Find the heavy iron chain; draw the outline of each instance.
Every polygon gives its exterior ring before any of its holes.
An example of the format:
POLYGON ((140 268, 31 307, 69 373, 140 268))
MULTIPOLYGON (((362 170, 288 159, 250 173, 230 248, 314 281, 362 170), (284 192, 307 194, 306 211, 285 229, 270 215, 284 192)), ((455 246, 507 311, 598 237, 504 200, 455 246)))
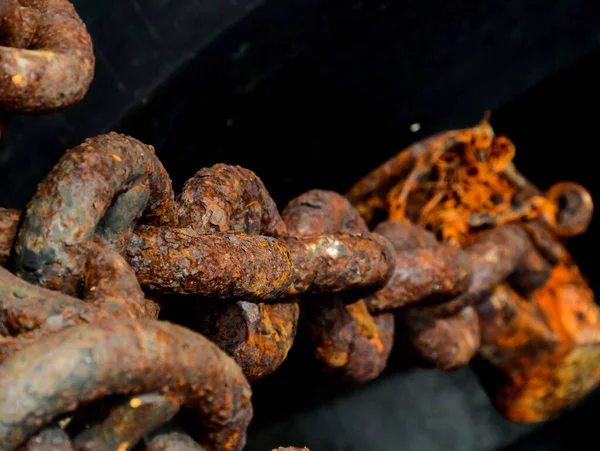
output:
MULTIPOLYGON (((356 384, 376 379, 385 368, 397 330, 405 334, 422 364, 448 370, 481 359, 502 377, 481 376, 496 408, 512 421, 542 421, 582 398, 598 384, 600 369, 600 317, 591 292, 561 241, 587 230, 593 210, 589 192, 575 183, 558 183, 543 194, 515 170, 513 143, 494 134, 486 119, 476 127, 445 132, 411 145, 360 181, 345 195, 314 189, 292 200, 280 213, 258 176, 248 169, 221 164, 199 170, 175 197, 169 177, 151 147, 129 136, 112 133, 91 138, 67 151, 41 184, 23 212, 0 209, 0 450, 91 450, 242 450, 252 415, 250 383, 276 370, 288 355, 300 323, 306 326, 317 359, 330 376, 356 384), (159 315, 161 307, 176 305, 175 295, 196 306, 195 313, 176 322, 159 315), (199 430, 182 427, 192 421, 199 430)), ((5 112, 43 112, 59 110, 83 98, 92 79, 94 60, 90 37, 67 0, 0 0, 0 109, 5 112)))

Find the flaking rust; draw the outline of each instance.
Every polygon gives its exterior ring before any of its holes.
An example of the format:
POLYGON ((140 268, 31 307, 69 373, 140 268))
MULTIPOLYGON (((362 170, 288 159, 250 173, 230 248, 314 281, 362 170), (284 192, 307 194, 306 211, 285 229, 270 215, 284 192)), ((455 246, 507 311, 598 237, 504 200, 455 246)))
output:
MULTIPOLYGON (((420 355, 441 368, 455 365, 453 356, 463 355, 462 364, 477 350, 502 376, 491 379, 489 373, 482 373, 482 379, 500 411, 511 420, 528 422, 545 420, 580 399, 598 384, 600 372, 600 345, 599 312, 590 289, 560 240, 585 232, 592 217, 593 207, 591 196, 582 186, 571 182, 557 183, 544 194, 518 172, 512 163, 515 147, 506 137, 495 136, 488 122, 484 121, 476 127, 442 133, 409 147, 359 182, 348 194, 368 219, 378 211, 389 211, 391 222, 382 224, 380 231, 394 243, 393 229, 401 229, 409 221, 434 233, 437 240, 449 246, 462 248, 471 263, 470 281, 465 290, 448 300, 435 299, 437 304, 414 302, 400 309, 400 317, 420 355), (479 329, 480 347, 473 339, 479 329)), ((419 237, 418 228, 399 236, 401 244, 413 240, 418 250, 434 248, 431 238, 419 237)), ((385 310, 385 302, 394 281, 374 297, 373 310, 385 310)))
MULTIPOLYGON (((284 224, 264 187, 256 175, 246 169, 224 165, 204 169, 188 182, 175 204, 169 179, 151 148, 128 136, 109 134, 91 139, 68 151, 38 188, 36 195, 24 213, 15 248, 17 273, 28 280, 75 295, 88 250, 85 246, 93 236, 100 237, 108 246, 124 252, 142 286, 159 292, 202 295, 228 300, 245 299, 220 311, 234 324, 242 317, 250 330, 234 336, 244 338, 244 344, 228 341, 220 344, 235 356, 253 380, 271 372, 283 361, 293 342, 299 307, 290 301, 279 305, 255 305, 247 302, 274 301, 282 296, 305 292, 339 291, 347 288, 368 287, 388 276, 391 251, 381 238, 334 234, 299 238, 287 237, 284 224), (59 233, 54 233, 53 223, 72 225, 59 233), (144 224, 132 230, 139 216, 144 224)), ((0 253, 6 261, 19 215, 16 211, 3 210, 0 243, 6 248, 0 253)))
POLYGON ((555 266, 546 284, 522 297, 508 285, 499 285, 488 300, 477 307, 481 319, 482 335, 481 357, 491 363, 502 376, 500 379, 482 377, 482 383, 492 392, 495 404, 506 417, 514 421, 525 422, 543 421, 575 403, 597 386, 600 381, 600 327, 598 310, 593 301, 593 295, 575 268, 564 263, 555 266))
POLYGON ((374 230, 386 237, 393 245, 396 252, 396 263, 394 273, 384 288, 368 296, 365 301, 370 311, 396 311, 398 327, 403 328, 409 341, 425 365, 447 370, 468 363, 476 353, 480 343, 478 318, 468 302, 473 296, 466 296, 473 282, 472 278, 473 266, 468 254, 459 248, 452 248, 439 244, 432 233, 407 222, 382 222, 374 230), (448 311, 448 303, 452 306, 452 312, 448 311))
POLYGON ((0 448, 8 450, 15 449, 40 429, 43 424, 84 404, 111 394, 149 393, 158 392, 197 412, 202 428, 200 445, 207 450, 242 450, 246 440, 246 430, 252 416, 251 393, 250 387, 239 366, 215 345, 202 336, 177 325, 153 320, 118 320, 112 319, 101 323, 76 326, 46 337, 43 342, 34 343, 18 355, 8 359, 0 367, 0 448), (26 397, 30 402, 22 402, 26 397))
MULTIPOLYGON (((286 228, 273 202, 261 181, 252 171, 235 166, 217 165, 201 170, 187 182, 178 198, 178 215, 180 224, 197 234, 204 235, 211 243, 210 258, 220 260, 211 268, 207 268, 202 275, 204 280, 225 280, 230 287, 227 294, 229 298, 272 300, 286 291, 293 277, 293 268, 287 251, 280 241, 264 234, 278 236, 286 234, 286 228), (232 243, 228 248, 219 247, 213 243, 220 236, 232 243), (224 263, 233 265, 229 274, 221 273, 219 268, 224 263), (244 242, 256 249, 244 248, 244 242), (252 274, 244 274, 249 268, 252 274)), ((227 304, 214 310, 210 321, 199 322, 196 327, 205 333, 236 360, 249 380, 256 380, 272 372, 285 360, 294 340, 298 315, 298 304, 292 303, 270 305, 262 303, 253 304, 243 300, 227 304), (214 329, 213 324, 218 324, 220 328, 214 329)))
MULTIPOLYGON (((371 315, 359 295, 351 296, 350 300, 344 301, 333 293, 313 299, 308 298, 302 301, 302 316, 311 334, 317 357, 323 362, 325 368, 344 380, 352 382, 365 382, 376 378, 385 368, 393 344, 394 328, 394 319, 392 314, 386 313, 371 315)), ((338 194, 330 191, 312 190, 294 199, 286 206, 282 214, 290 235, 301 237, 311 237, 329 233, 344 232, 364 239, 369 237, 380 244, 380 255, 385 256, 383 260, 373 258, 367 253, 357 252, 357 263, 363 266, 366 274, 374 269, 371 265, 376 262, 378 277, 373 279, 366 287, 373 289, 380 288, 391 277, 394 264, 394 253, 390 243, 381 237, 372 237, 365 223, 348 201, 338 194)), ((319 276, 319 268, 315 268, 312 278, 316 280, 319 276)), ((323 259, 323 272, 327 273, 327 259, 323 259)), ((343 276, 345 270, 339 269, 338 276, 343 276)))
POLYGON ((292 262, 286 247, 281 241, 271 237, 229 233, 205 234, 192 228, 185 229, 163 227, 139 226, 130 241, 126 252, 126 256, 142 285, 154 291, 169 294, 188 294, 203 295, 223 299, 242 298, 256 302, 274 300, 286 292, 292 280, 293 274, 292 262), (253 264, 247 265, 250 260, 253 264))
POLYGON ((24 113, 47 113, 63 109, 81 100, 87 92, 93 78, 95 61, 91 39, 84 24, 79 17, 72 4, 67 0, 1 0, 0 5, 1 30, 0 35, 0 111, 24 113))
POLYGON ((144 222, 152 224, 172 224, 175 220, 175 203, 170 180, 152 148, 128 136, 111 133, 86 140, 81 144, 67 151, 42 182, 24 212, 15 247, 15 273, 25 279, 48 288, 71 294, 76 293, 77 285, 87 254, 87 245, 95 234, 101 237, 110 245, 120 251, 140 215, 144 214, 144 222), (124 202, 136 201, 129 209, 123 209, 120 199, 124 202))
POLYGON ((100 321, 111 318, 156 318, 159 309, 153 302, 145 298, 133 271, 121 257, 113 251, 98 243, 92 243, 90 254, 83 277, 83 300, 58 292, 33 285, 0 267, 0 309, 2 313, 2 319, 0 343, 0 361, 46 336, 74 325, 100 321))

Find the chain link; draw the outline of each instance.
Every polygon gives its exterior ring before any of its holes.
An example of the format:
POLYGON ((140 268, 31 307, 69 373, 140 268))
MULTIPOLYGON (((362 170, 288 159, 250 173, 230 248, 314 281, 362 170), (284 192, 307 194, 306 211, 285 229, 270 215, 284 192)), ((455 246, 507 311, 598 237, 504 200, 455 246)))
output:
MULTIPOLYGON (((360 180, 345 196, 331 191, 311 190, 290 201, 281 214, 260 179, 249 169, 222 164, 197 171, 176 197, 168 175, 151 146, 125 135, 111 133, 94 137, 67 151, 41 184, 24 211, 0 210, 0 449, 127 450, 137 446, 147 450, 242 450, 252 416, 251 383, 273 372, 285 361, 298 332, 309 334, 315 355, 328 375, 350 383, 366 383, 384 372, 392 348, 404 337, 421 365, 446 370, 481 360, 502 377, 483 371, 480 378, 498 409, 511 421, 542 421, 581 399, 598 384, 600 371, 600 314, 589 288, 562 242, 586 231, 593 213, 592 196, 574 182, 556 184, 544 194, 519 174, 513 164, 514 146, 485 120, 475 127, 441 133, 411 145, 360 180), (184 426, 200 422, 199 432, 184 426)), ((92 79, 94 62, 91 40, 71 4, 65 0, 0 0, 0 111, 45 113, 69 106, 83 97, 92 79)))

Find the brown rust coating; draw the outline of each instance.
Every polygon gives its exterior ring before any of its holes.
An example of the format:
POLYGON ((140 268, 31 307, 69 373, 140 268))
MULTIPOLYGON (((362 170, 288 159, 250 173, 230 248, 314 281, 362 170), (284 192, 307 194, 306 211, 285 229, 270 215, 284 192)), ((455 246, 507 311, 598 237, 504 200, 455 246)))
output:
POLYGON ((237 302, 230 305, 212 305, 200 310, 198 317, 194 319, 194 328, 208 337, 222 349, 232 356, 242 368, 248 380, 252 382, 261 378, 271 373, 282 364, 288 354, 296 334, 299 312, 299 306, 295 303, 285 303, 269 305, 246 302, 237 302))
MULTIPOLYGON (((171 224, 176 220, 174 198, 170 180, 152 148, 131 137, 114 133, 110 133, 85 140, 82 144, 67 151, 40 185, 25 211, 15 247, 15 268, 18 275, 28 280, 49 288, 72 294, 76 293, 76 289, 87 253, 87 246, 105 215, 111 216, 110 207, 119 195, 125 195, 132 189, 137 192, 140 184, 146 184, 151 193, 147 205, 138 205, 138 209, 133 216, 128 212, 128 219, 135 219, 144 211, 144 221, 154 224, 171 224)), ((132 225, 113 220, 110 224, 103 223, 99 234, 110 243, 125 242, 117 236, 130 234, 132 225)))
POLYGON ((507 280, 511 287, 520 294, 526 294, 534 290, 543 286, 548 280, 552 271, 552 266, 548 261, 540 252, 534 251, 530 251, 519 263, 515 271, 507 280))
POLYGON ((379 235, 369 233, 367 225, 358 213, 344 197, 332 191, 311 190, 295 198, 287 205, 282 214, 290 236, 286 241, 296 268, 296 277, 289 290, 289 294, 330 292, 382 286, 391 277, 395 261, 394 251, 389 241, 379 235))
MULTIPOLYGON (((290 284, 294 275, 292 261, 284 243, 263 235, 282 236, 286 234, 286 228, 273 201, 260 180, 252 171, 236 166, 220 164, 200 171, 186 183, 178 201, 178 215, 180 223, 199 235, 199 243, 206 243, 203 253, 183 257, 183 269, 189 258, 201 257, 200 267, 206 269, 200 274, 204 281, 208 279, 207 293, 195 288, 195 292, 244 300, 217 308, 209 315, 213 325, 204 318, 193 327, 202 330, 238 361, 249 380, 255 380, 270 374, 285 360, 294 340, 299 312, 296 304, 292 302, 272 305, 262 304, 251 304, 245 301, 272 301, 281 296, 290 284), (214 324, 223 326, 215 329, 214 324)), ((172 260, 178 258, 172 250, 169 255, 172 260)), ((183 272, 180 265, 177 277, 183 272)))
POLYGON ((344 197, 332 191, 315 189, 306 192, 290 201, 283 211, 282 216, 287 226, 288 232, 292 236, 301 237, 340 232, 357 234, 359 235, 370 234, 367 225, 358 212, 344 197))
POLYGON ((165 227, 139 226, 135 234, 130 240, 126 255, 142 286, 164 293, 196 294, 229 299, 242 298, 247 300, 262 301, 273 300, 285 293, 293 277, 293 267, 286 246, 275 238, 242 234, 223 233, 217 234, 199 234, 191 229, 178 229, 165 227))
POLYGON ((324 364, 326 369, 341 379, 351 383, 365 383, 378 377, 385 368, 393 345, 395 324, 393 314, 388 313, 371 315, 362 300, 349 305, 335 297, 327 299, 319 299, 312 302, 305 301, 302 305, 302 313, 311 335, 317 356, 324 364))
POLYGON ((131 449, 147 434, 151 432, 164 423, 170 421, 180 408, 180 403, 175 400, 156 393, 150 393, 137 396, 127 397, 111 409, 108 415, 104 420, 85 429, 74 438, 74 445, 78 451, 98 451, 111 450, 126 451, 131 449))
MULTIPOLYGON (((126 255, 142 285, 159 292, 206 294, 228 298, 236 296, 250 299, 273 300, 284 293, 291 282, 293 274, 292 263, 283 242, 267 237, 252 237, 241 234, 227 234, 201 235, 189 229, 157 228, 150 226, 139 226, 130 240, 126 255), (249 257, 254 263, 253 267, 247 264, 249 257), (228 252, 228 258, 223 258, 224 252, 228 252)), ((2 209, 0 213, 0 262, 5 263, 9 256, 18 220, 18 211, 2 209)))
POLYGON ((375 234, 362 236, 340 233, 332 234, 285 238, 285 243, 294 265, 294 278, 288 290, 289 296, 307 292, 314 293, 330 293, 367 288, 375 288, 383 286, 390 278, 394 269, 395 257, 391 244, 384 238, 375 234))
POLYGON ((586 231, 591 221, 593 213, 593 202, 590 193, 582 186, 576 183, 570 182, 562 182, 551 186, 546 195, 550 201, 554 203, 558 209, 556 217, 556 225, 553 232, 560 237, 566 238, 582 234, 586 231))
MULTIPOLYGON (((23 16, 35 17, 34 31, 28 33, 32 39, 18 38, 18 29, 10 32, 15 38, 5 44, 20 44, 27 47, 15 46, 0 47, 0 110, 9 112, 30 113, 46 113, 60 110, 80 101, 87 92, 93 78, 95 61, 91 39, 84 24, 79 17, 72 4, 67 0, 21 0, 23 16)), ((19 26, 18 22, 14 22, 14 28, 19 26)), ((26 20, 24 26, 31 25, 26 20)))
POLYGON ((158 308, 151 300, 145 299, 144 294, 138 282, 135 272, 119 254, 100 243, 90 243, 89 254, 85 267, 84 278, 84 291, 83 297, 86 302, 95 305, 104 306, 109 314, 120 315, 130 318, 156 318, 158 314, 158 308))
POLYGON ((480 345, 480 335, 478 318, 473 307, 469 306, 464 308, 455 315, 447 318, 440 318, 428 311, 424 310, 408 309, 402 317, 401 324, 406 327, 410 342, 421 358, 434 367, 444 370, 449 370, 468 363, 476 354, 480 345))
POLYGON ((168 423, 149 435, 144 440, 144 446, 142 446, 142 451, 206 451, 180 428, 175 426, 171 423, 168 423))
POLYGON ((21 47, 25 44, 23 33, 23 22, 20 9, 20 5, 18 0, 2 0, 0 3, 0 46, 15 47, 21 47))
POLYGON ((555 264, 559 262, 569 260, 570 257, 566 248, 557 238, 547 225, 540 217, 534 220, 522 223, 522 227, 526 230, 537 251, 551 264, 555 264))
POLYGON ((354 184, 346 194, 347 198, 365 220, 370 223, 378 210, 387 215, 388 210, 387 199, 387 194, 392 187, 403 180, 410 172, 418 158, 433 145, 448 135, 448 132, 428 137, 409 146, 392 157, 354 184))
POLYGON ((396 254, 396 260, 394 272, 391 278, 383 288, 366 297, 365 301, 370 311, 374 312, 385 311, 402 307, 412 303, 425 300, 442 302, 453 296, 463 293, 471 283, 471 262, 466 253, 458 248, 440 245, 433 234, 420 227, 404 221, 387 221, 381 223, 375 228, 375 232, 387 238, 393 244, 396 254))
POLYGON ((471 281, 471 261, 461 249, 438 245, 432 248, 404 250, 396 254, 396 266, 393 274, 386 286, 365 298, 366 304, 370 312, 378 312, 387 311, 425 300, 438 302, 442 302, 467 290, 471 281))
POLYGON ((499 285, 485 303, 477 306, 481 327, 482 343, 480 353, 503 377, 482 380, 490 392, 497 407, 510 421, 531 422, 544 421, 584 397, 600 383, 600 313, 593 299, 593 294, 574 265, 569 262, 561 262, 554 267, 548 281, 541 287, 532 291, 525 297, 520 296, 506 284, 499 285))
POLYGON ((23 348, 51 333, 79 324, 100 321, 109 318, 156 318, 159 309, 152 301, 146 300, 132 270, 120 256, 113 251, 97 243, 92 243, 90 250, 90 259, 84 275, 84 301, 59 292, 49 290, 29 283, 0 267, 0 316, 1 320, 0 361, 23 348))
POLYGON ((413 308, 405 300, 410 299, 411 303, 428 300, 433 295, 438 295, 440 301, 447 300, 454 294, 464 293, 471 284, 471 262, 466 253, 457 247, 449 247, 439 244, 432 232, 404 221, 388 221, 380 223, 374 230, 384 236, 393 244, 397 255, 395 273, 385 287, 366 298, 365 302, 371 311, 385 310, 393 306, 402 308, 399 312, 397 319, 406 331, 410 343, 425 364, 441 369, 450 369, 468 363, 476 353, 480 341, 479 337, 478 320, 472 307, 464 307, 453 315, 443 318, 437 316, 432 308, 413 308))
POLYGON ((158 392, 177 400, 198 413, 203 426, 201 445, 208 450, 242 450, 246 440, 246 430, 252 416, 251 389, 239 366, 219 348, 204 337, 174 324, 151 320, 111 320, 105 322, 78 326, 53 334, 27 348, 17 355, 6 360, 0 368, 0 448, 8 450, 14 449, 39 430, 42 425, 62 414, 75 410, 78 406, 112 394, 125 394, 158 392))
POLYGON ((64 430, 57 424, 56 425, 43 429, 37 434, 29 439, 25 445, 18 450, 20 451, 74 451, 74 448, 70 439, 64 430))
POLYGON ((434 247, 440 245, 434 234, 424 229, 409 222, 403 221, 385 221, 380 223, 374 228, 374 232, 385 237, 390 241, 397 252, 409 249, 434 247))
POLYGON ((251 235, 281 236, 285 234, 285 226, 273 201, 261 180, 250 170, 241 167, 222 164, 217 164, 209 168, 203 168, 185 183, 183 190, 177 199, 179 207, 179 219, 181 227, 190 227, 199 232, 207 233, 224 232, 241 232, 251 235))
POLYGON ((467 290, 449 302, 436 305, 432 309, 438 316, 452 316, 468 305, 472 305, 488 294, 498 284, 504 281, 515 272, 525 258, 531 253, 535 252, 535 248, 527 232, 518 224, 508 224, 483 232, 466 250, 471 262, 472 271, 471 276, 471 282, 467 290))
MULTIPOLYGON (((339 298, 324 295, 317 299, 308 299, 303 302, 302 316, 310 332, 317 356, 324 364, 327 369, 346 381, 359 383, 374 379, 384 370, 393 344, 394 330, 394 318, 392 314, 370 315, 362 299, 348 305, 339 298)), ((345 198, 331 191, 312 190, 292 200, 284 210, 283 217, 291 236, 304 238, 321 237, 325 234, 339 232, 363 234, 363 238, 371 238, 377 236, 369 233, 365 222, 345 198)), ((387 255, 389 267, 385 275, 380 279, 380 283, 384 283, 389 279, 394 263, 394 256, 391 244, 382 237, 378 239, 386 250, 381 255, 387 255)))
POLYGON ((6 266, 13 246, 14 240, 16 236, 20 213, 18 210, 0 208, 0 266, 6 266))
POLYGON ((472 260, 473 280, 470 290, 478 292, 486 291, 506 279, 518 266, 523 259, 532 252, 534 248, 526 231, 519 224, 507 224, 486 232, 476 239, 466 250, 472 260))
MULTIPOLYGON (((562 248, 557 242, 556 238, 568 238, 586 232, 593 215, 593 200, 589 192, 582 186, 573 182, 559 182, 550 187, 545 195, 555 208, 555 216, 548 219, 548 215, 536 218, 526 223, 530 226, 529 230, 537 246, 541 248, 550 260, 557 261, 568 259, 562 248)), ((514 165, 509 165, 506 173, 520 190, 515 197, 515 202, 523 203, 536 196, 545 196, 542 192, 518 171, 514 165)))

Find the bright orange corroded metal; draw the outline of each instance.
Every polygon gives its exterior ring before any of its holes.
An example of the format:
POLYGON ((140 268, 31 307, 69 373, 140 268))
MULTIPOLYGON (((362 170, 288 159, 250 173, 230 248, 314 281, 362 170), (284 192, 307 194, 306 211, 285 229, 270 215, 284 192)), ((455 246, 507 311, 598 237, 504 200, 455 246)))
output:
POLYGON ((486 383, 496 394, 495 403, 505 416, 513 421, 528 422, 541 421, 575 403, 597 386, 600 381, 600 326, 598 309, 594 303, 593 294, 572 262, 560 262, 552 270, 547 282, 523 298, 507 284, 499 285, 490 297, 478 307, 482 336, 481 356, 498 368, 506 379, 500 384, 486 383))
MULTIPOLYGON (((487 230, 508 224, 515 224, 527 231, 525 257, 520 257, 511 276, 476 300, 481 344, 478 353, 501 377, 482 376, 482 383, 487 386, 498 408, 509 420, 525 422, 541 421, 579 400, 600 383, 600 314, 592 292, 562 243, 562 239, 583 233, 588 227, 593 211, 592 198, 583 187, 571 182, 557 183, 544 194, 519 174, 514 165, 515 145, 504 136, 496 136, 487 118, 475 127, 444 132, 414 144, 386 162, 354 186, 347 195, 364 217, 372 223, 377 211, 387 211, 391 221, 410 222, 433 232, 438 240, 447 245, 468 248, 487 230)), ((450 329, 456 313, 446 318, 438 317, 450 329)), ((437 347, 436 358, 446 358, 437 347)), ((406 325, 409 332, 414 328, 409 321, 406 325)), ((507 249, 514 243, 504 242, 507 249)), ((475 280, 478 265, 473 268, 475 280)), ((419 307, 407 306, 408 311, 419 307)))
POLYGON ((427 151, 418 157, 411 172, 405 180, 394 187, 389 194, 390 220, 409 220, 434 232, 443 243, 466 245, 472 240, 475 230, 485 226, 499 225, 522 219, 531 219, 541 216, 553 227, 556 214, 556 205, 543 196, 533 196, 521 205, 515 206, 513 201, 519 189, 512 175, 512 163, 515 153, 515 145, 504 136, 495 136, 489 123, 485 120, 476 127, 454 131, 435 140, 427 151))

